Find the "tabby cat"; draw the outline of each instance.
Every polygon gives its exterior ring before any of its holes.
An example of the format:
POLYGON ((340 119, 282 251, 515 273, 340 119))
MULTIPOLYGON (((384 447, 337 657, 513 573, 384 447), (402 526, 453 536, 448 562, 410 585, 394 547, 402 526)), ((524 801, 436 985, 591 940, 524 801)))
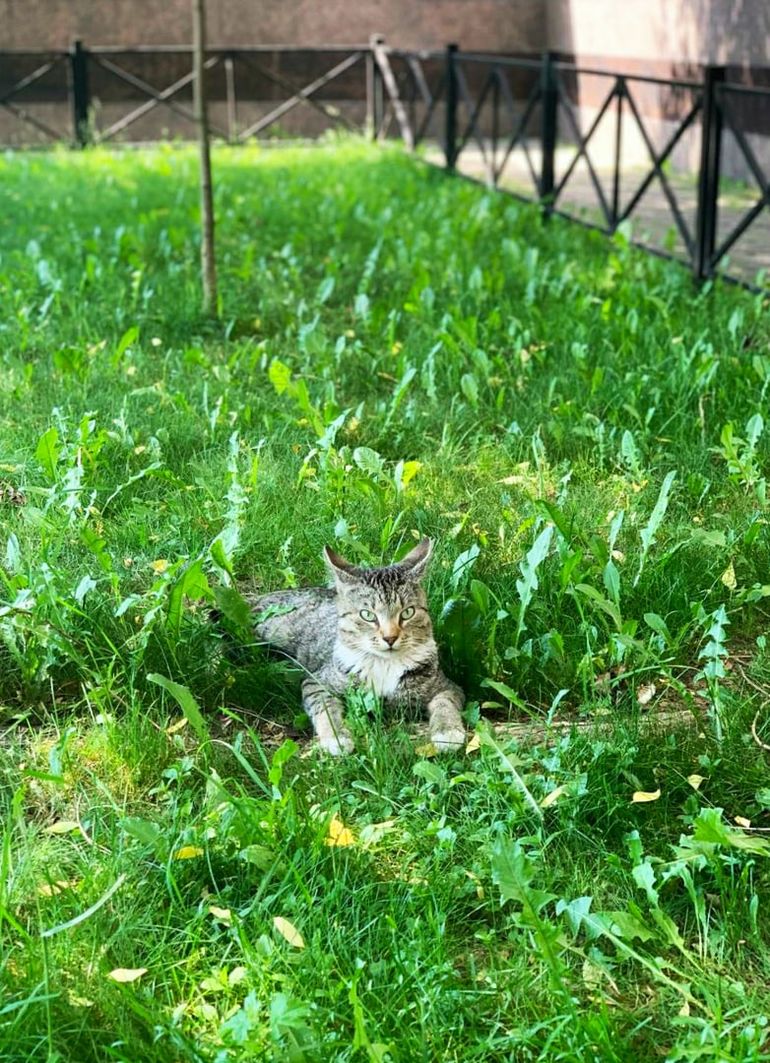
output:
POLYGON ((439 751, 453 751, 463 746, 465 737, 461 714, 465 698, 460 688, 445 677, 440 667, 422 582, 434 544, 427 537, 399 562, 383 568, 358 568, 327 547, 323 553, 334 581, 334 586, 285 590, 250 598, 257 617, 255 628, 258 637, 293 658, 307 673, 302 685, 303 702, 323 750, 338 756, 353 750, 353 742, 343 719, 343 698, 349 687, 359 685, 376 693, 386 705, 404 703, 421 705, 428 711, 430 738, 439 751))

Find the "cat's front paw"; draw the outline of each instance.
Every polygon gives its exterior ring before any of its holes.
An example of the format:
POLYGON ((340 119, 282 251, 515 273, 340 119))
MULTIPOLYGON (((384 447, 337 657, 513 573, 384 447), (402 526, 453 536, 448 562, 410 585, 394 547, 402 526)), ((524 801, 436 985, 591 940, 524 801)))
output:
POLYGON ((325 752, 333 756, 342 756, 353 752, 354 748, 354 742, 348 733, 343 731, 339 731, 336 733, 319 737, 319 745, 325 752))
POLYGON ((464 747, 465 741, 465 732, 460 728, 449 728, 431 734, 430 739, 433 744, 436 748, 437 752, 442 753, 456 751, 464 747))

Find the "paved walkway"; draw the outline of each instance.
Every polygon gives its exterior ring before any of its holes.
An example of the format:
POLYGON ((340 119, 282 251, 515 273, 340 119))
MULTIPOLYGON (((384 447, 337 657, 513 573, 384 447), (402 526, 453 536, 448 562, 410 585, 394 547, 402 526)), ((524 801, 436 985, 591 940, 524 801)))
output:
MULTIPOLYGON (((655 177, 632 213, 633 237, 654 248, 666 251, 688 262, 686 245, 679 231, 660 180, 655 177)), ((765 208, 728 252, 728 258, 722 260, 720 268, 743 280, 756 283, 759 271, 767 271, 762 284, 770 287, 770 209, 765 208)), ((582 159, 576 166, 559 198, 557 207, 593 223, 604 225, 605 219, 586 163, 582 159)), ((730 187, 722 189, 718 203, 718 246, 759 198, 758 190, 730 181, 730 187)), ((694 238, 697 200, 696 180, 693 174, 667 173, 668 180, 687 227, 694 238)), ((530 198, 534 196, 534 185, 523 150, 517 149, 510 157, 499 180, 499 186, 530 198)), ((486 166, 480 148, 468 145, 462 152, 457 167, 460 172, 481 180, 486 180, 486 166)), ((624 169, 621 175, 619 202, 622 208, 630 199, 648 172, 640 167, 624 169)), ((608 203, 612 202, 612 169, 591 160, 608 203)), ((557 184, 574 157, 574 148, 562 147, 557 150, 555 177, 557 184)), ((442 163, 443 155, 437 147, 429 147, 427 155, 431 162, 442 163)), ((529 151, 537 173, 539 169, 538 148, 534 145, 529 151)))

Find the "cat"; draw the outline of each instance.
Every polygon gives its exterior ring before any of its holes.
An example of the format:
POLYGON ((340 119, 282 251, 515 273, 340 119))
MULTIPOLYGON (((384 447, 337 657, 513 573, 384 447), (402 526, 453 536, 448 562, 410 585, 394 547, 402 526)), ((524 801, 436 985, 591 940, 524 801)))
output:
POLYGON ((335 756, 352 752, 354 744, 344 720, 344 694, 353 685, 364 687, 380 697, 386 706, 401 703, 418 704, 428 710, 430 739, 440 752, 457 750, 464 745, 465 734, 461 713, 464 703, 464 692, 442 673, 422 582, 433 550, 432 540, 425 538, 399 562, 383 568, 358 568, 326 546, 323 555, 334 581, 334 586, 293 589, 249 597, 249 603, 256 614, 255 629, 258 638, 295 660, 307 673, 302 685, 303 704, 323 750, 335 756))

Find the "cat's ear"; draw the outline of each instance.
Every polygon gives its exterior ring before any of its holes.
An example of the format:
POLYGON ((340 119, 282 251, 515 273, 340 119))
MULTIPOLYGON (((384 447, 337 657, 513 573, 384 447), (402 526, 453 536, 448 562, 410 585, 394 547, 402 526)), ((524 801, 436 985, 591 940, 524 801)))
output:
POLYGON ((421 540, 399 563, 399 566, 409 571, 409 575, 414 579, 418 581, 423 579, 433 551, 433 541, 426 537, 421 540))
POLYGON ((353 565, 326 545, 323 552, 324 559, 337 585, 350 586, 361 582, 359 570, 353 565))

